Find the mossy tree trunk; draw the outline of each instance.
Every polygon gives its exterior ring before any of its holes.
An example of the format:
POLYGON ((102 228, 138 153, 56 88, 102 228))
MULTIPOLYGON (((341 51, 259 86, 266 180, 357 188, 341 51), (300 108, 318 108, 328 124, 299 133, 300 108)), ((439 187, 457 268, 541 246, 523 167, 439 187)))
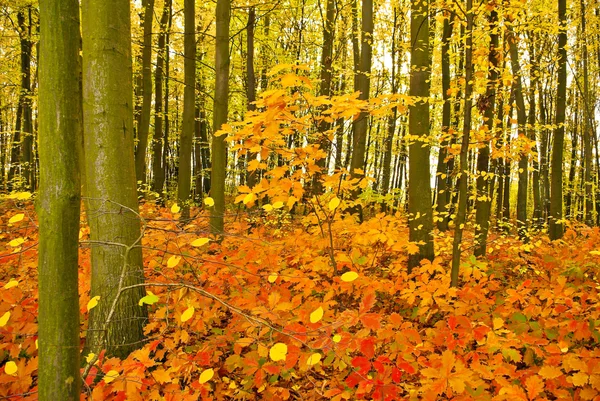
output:
POLYGON ((78 244, 81 184, 79 170, 79 148, 82 137, 82 120, 79 51, 79 5, 77 0, 41 0, 40 5, 41 33, 39 84, 39 115, 40 125, 39 146, 40 168, 40 190, 36 207, 39 220, 39 244, 38 267, 39 305, 38 325, 39 343, 38 396, 41 401, 70 400, 79 400, 81 386, 79 356, 79 344, 78 244))
POLYGON ((212 233, 222 233, 224 229, 225 197, 225 186, 227 159, 227 148, 224 135, 215 136, 221 128, 223 124, 227 122, 228 112, 229 84, 229 67, 230 63, 229 50, 229 29, 231 5, 229 0, 217 0, 216 17, 216 38, 215 61, 216 78, 213 114, 212 164, 211 177, 211 193, 214 203, 211 214, 210 225, 212 233))
POLYGON ((108 354, 123 357, 143 345, 143 327, 147 319, 146 308, 138 306, 138 301, 146 294, 142 287, 121 291, 127 286, 140 284, 144 282, 134 158, 133 127, 133 105, 130 10, 129 0, 82 0, 83 49, 83 88, 84 144, 88 200, 86 204, 92 247, 91 297, 100 296, 99 305, 90 311, 86 348, 98 354, 99 350, 106 348, 108 354))
POLYGON ((422 259, 433 260, 434 255, 433 232, 433 211, 431 199, 429 128, 430 63, 429 28, 429 0, 411 0, 411 57, 410 80, 410 95, 418 99, 416 103, 409 108, 409 169, 408 192, 409 234, 409 241, 419 243, 419 253, 409 256, 408 267, 409 272, 415 267, 419 265, 422 259))

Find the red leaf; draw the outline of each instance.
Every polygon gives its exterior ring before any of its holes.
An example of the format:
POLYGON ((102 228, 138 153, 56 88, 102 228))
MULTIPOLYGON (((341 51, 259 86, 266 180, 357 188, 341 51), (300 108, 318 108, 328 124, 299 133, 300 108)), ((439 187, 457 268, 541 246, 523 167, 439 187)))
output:
POLYGON ((400 362, 398 365, 399 368, 405 371, 410 374, 414 374, 416 371, 416 369, 411 365, 407 362, 400 362))
POLYGON ((402 373, 398 368, 394 367, 392 369, 392 380, 397 383, 400 383, 402 375, 402 373))
POLYGON ((367 338, 360 341, 360 350, 366 357, 370 358, 370 359, 374 357, 375 353, 375 339, 373 338, 367 338))
POLYGON ((353 388, 354 387, 362 380, 362 377, 358 374, 356 372, 352 372, 346 379, 345 381, 348 386, 349 387, 353 388))
POLYGON ((358 357, 353 358, 351 362, 353 367, 358 368, 358 372, 360 375, 364 375, 369 372, 371 365, 370 361, 366 358, 361 356, 356 356, 358 357))
POLYGON ((380 315, 376 313, 366 313, 360 317, 360 320, 364 327, 368 328, 372 330, 377 330, 381 327, 380 323, 381 319, 380 315))
POLYGON ((376 301, 376 296, 374 291, 369 291, 371 292, 366 293, 361 301, 359 311, 360 314, 368 312, 374 305, 376 301))

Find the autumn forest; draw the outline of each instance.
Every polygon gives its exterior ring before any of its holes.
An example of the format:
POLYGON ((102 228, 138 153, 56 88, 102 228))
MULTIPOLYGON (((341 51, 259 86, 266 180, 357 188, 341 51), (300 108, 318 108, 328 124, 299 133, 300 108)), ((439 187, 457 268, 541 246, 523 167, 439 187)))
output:
POLYGON ((600 3, 587 0, 311 0, 0 0, 0 400, 600 400, 600 68, 600 3))

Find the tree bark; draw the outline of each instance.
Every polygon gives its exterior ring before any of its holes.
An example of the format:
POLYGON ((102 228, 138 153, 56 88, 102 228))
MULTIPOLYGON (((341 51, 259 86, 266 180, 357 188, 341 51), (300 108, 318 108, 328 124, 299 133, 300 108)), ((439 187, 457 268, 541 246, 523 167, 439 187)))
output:
POLYGON ((79 148, 82 137, 82 119, 79 52, 79 5, 77 0, 41 0, 40 4, 41 46, 39 80, 39 108, 40 130, 39 140, 40 174, 39 198, 36 205, 39 222, 39 244, 38 267, 39 302, 38 328, 39 340, 38 396, 41 401, 67 400, 79 400, 81 386, 79 356, 80 336, 78 278, 78 246, 81 184, 79 169, 79 148))
POLYGON ((433 260, 434 256, 433 231, 433 210, 431 202, 430 168, 429 123, 430 68, 429 47, 429 0, 411 0, 411 57, 410 80, 410 96, 418 98, 417 102, 409 107, 409 172, 408 191, 409 241, 419 243, 419 253, 409 256, 408 265, 409 274, 423 259, 433 260))
POLYGON ((138 127, 138 143, 135 155, 136 179, 142 185, 146 183, 146 158, 148 143, 151 113, 152 89, 152 27, 154 7, 154 0, 144 0, 143 3, 144 12, 143 31, 144 36, 143 40, 142 57, 142 103, 141 108, 140 123, 138 127))
POLYGON ((191 161, 193 140, 195 129, 195 78, 196 68, 195 15, 195 0, 185 0, 184 7, 184 98, 182 128, 180 140, 178 176, 178 200, 181 206, 181 221, 189 219, 189 213, 191 189, 192 171, 191 161))
POLYGON ((566 103, 567 65, 567 54, 566 50, 567 40, 567 20, 566 16, 567 6, 566 0, 558 0, 559 31, 558 40, 558 80, 556 104, 555 125, 553 144, 552 146, 550 203, 549 232, 550 239, 554 240, 562 238, 564 233, 563 212, 563 158, 566 103))
POLYGON ((131 285, 138 285, 144 282, 134 158, 133 127, 133 100, 130 11, 129 0, 83 0, 82 6, 83 48, 83 91, 84 141, 87 188, 89 199, 86 205, 92 245, 92 260, 91 297, 100 296, 99 304, 90 311, 86 348, 96 354, 102 349, 107 349, 107 354, 123 358, 132 351, 142 346, 143 328, 147 319, 146 307, 138 306, 138 301, 146 294, 142 287, 126 290, 121 289, 131 285))
POLYGON ((216 17, 216 32, 215 65, 216 76, 213 117, 212 161, 211 180, 211 193, 214 203, 211 213, 210 225, 212 233, 218 234, 224 232, 225 194, 225 186, 227 159, 227 148, 224 135, 215 135, 227 121, 228 115, 229 81, 229 68, 230 64, 229 51, 229 31, 231 4, 229 0, 217 0, 216 17))

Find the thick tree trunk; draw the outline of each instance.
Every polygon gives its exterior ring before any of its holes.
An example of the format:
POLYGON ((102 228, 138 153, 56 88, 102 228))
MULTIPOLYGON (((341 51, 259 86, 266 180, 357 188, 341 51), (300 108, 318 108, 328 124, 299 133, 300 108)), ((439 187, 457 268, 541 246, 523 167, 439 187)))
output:
POLYGON ((555 125, 554 136, 552 148, 551 173, 549 232, 550 239, 554 240, 562 238, 564 233, 563 212, 563 157, 566 105, 567 63, 567 54, 566 50, 567 38, 566 0, 558 0, 559 31, 558 40, 558 80, 556 104, 555 125))
POLYGON ((91 297, 101 296, 98 306, 91 310, 87 335, 86 348, 96 354, 102 349, 107 349, 107 354, 124 358, 133 350, 143 346, 143 328, 147 319, 147 309, 138 305, 138 301, 146 294, 142 287, 124 290, 127 286, 143 284, 144 280, 134 160, 133 125, 132 67, 130 31, 130 1, 84 0, 82 4, 83 48, 83 88, 84 140, 87 187, 89 199, 86 206, 92 244, 92 260, 91 297))
POLYGON ((189 207, 191 191, 192 169, 191 163, 192 147, 195 128, 194 120, 195 114, 195 75, 196 53, 195 30, 195 0, 185 0, 184 5, 184 77, 184 99, 182 128, 180 140, 178 176, 178 200, 182 206, 181 215, 181 221, 189 219, 189 207))
POLYGON ((39 101, 40 134, 39 139, 40 169, 40 189, 36 208, 39 220, 39 244, 38 267, 39 302, 38 328, 39 340, 38 396, 41 401, 70 400, 79 400, 81 383, 79 358, 80 348, 79 296, 78 291, 78 243, 80 212, 80 199, 79 148, 82 137, 82 120, 79 53, 79 5, 77 0, 41 0, 40 4, 41 38, 39 101))
POLYGON ((211 178, 211 194, 215 203, 211 213, 210 225, 212 233, 222 233, 224 229, 226 168, 227 164, 227 148, 224 135, 216 135, 228 118, 229 76, 230 59, 229 54, 229 31, 231 4, 229 0, 217 0, 216 17, 216 32, 215 65, 216 76, 213 117, 212 161, 211 178))
POLYGON ((420 98, 417 102, 409 107, 409 169, 408 192, 409 238, 411 242, 419 243, 419 252, 409 256, 408 265, 409 274, 423 259, 434 260, 433 229, 433 210, 431 201, 430 166, 430 148, 428 140, 429 132, 429 106, 430 82, 429 33, 429 0, 411 0, 411 57, 410 80, 410 96, 420 98))

